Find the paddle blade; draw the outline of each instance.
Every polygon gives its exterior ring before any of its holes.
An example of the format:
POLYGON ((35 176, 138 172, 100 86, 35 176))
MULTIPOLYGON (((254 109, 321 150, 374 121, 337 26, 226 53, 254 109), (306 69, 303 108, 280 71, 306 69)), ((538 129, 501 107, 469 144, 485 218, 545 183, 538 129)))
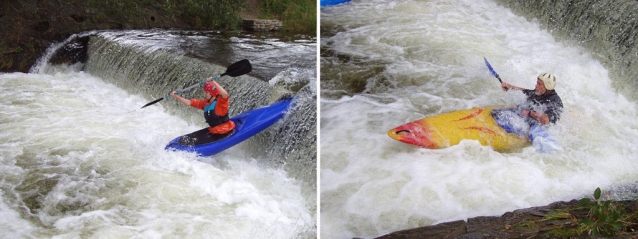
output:
POLYGON ((484 60, 486 65, 490 71, 493 76, 498 77, 498 75, 494 69, 492 67, 485 57, 484 56, 484 60))
POLYGON ((227 75, 233 77, 235 77, 243 75, 248 73, 252 71, 252 67, 250 63, 247 59, 245 59, 234 63, 230 65, 227 69, 225 73, 221 74, 221 76, 227 75))
POLYGON ((165 98, 160 98, 158 99, 153 101, 149 103, 148 103, 142 107, 141 107, 142 109, 146 107, 154 104, 164 99, 165 98))
POLYGON ((496 77, 499 81, 500 82, 502 83, 502 81, 500 77, 499 76, 499 75, 493 68, 484 56, 484 60, 486 65, 493 76, 496 77))

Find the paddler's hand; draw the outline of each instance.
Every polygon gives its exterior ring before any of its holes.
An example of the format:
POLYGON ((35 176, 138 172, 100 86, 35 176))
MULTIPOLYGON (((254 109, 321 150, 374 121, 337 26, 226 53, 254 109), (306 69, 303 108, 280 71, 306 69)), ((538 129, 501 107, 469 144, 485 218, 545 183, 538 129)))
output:
POLYGON ((501 86, 504 91, 510 90, 514 89, 512 90, 521 90, 525 89, 517 86, 515 86, 506 82, 502 82, 501 85, 501 86))
POLYGON ((209 77, 207 79, 206 77, 205 84, 213 84, 213 85, 215 88, 218 83, 215 81, 211 79, 213 78, 209 77))
POLYGON ((212 77, 207 77, 209 78, 206 78, 205 84, 211 84, 216 85, 217 83, 216 81, 212 80, 212 77))
POLYGON ((502 82, 501 86, 504 91, 506 91, 512 88, 513 86, 510 84, 506 82, 502 82))
POLYGON ((213 86, 213 90, 217 88, 219 84, 210 77, 208 78, 206 78, 206 83, 204 84, 212 84, 213 86))
POLYGON ((527 110, 523 110, 521 113, 521 116, 524 117, 530 117, 536 120, 542 124, 542 125, 546 125, 549 124, 549 117, 545 113, 541 112, 527 110))
POLYGON ((530 111, 529 114, 529 116, 537 120, 542 124, 545 125, 549 124, 549 116, 542 112, 530 111))
POLYGON ((190 106, 191 102, 191 101, 182 97, 177 94, 176 95, 176 91, 171 91, 169 95, 173 98, 177 100, 185 105, 190 106))

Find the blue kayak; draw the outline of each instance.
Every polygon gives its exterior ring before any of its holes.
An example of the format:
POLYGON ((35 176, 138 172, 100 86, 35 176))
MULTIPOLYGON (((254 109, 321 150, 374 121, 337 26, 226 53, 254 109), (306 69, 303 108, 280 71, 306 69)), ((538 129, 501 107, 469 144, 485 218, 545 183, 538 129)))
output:
POLYGON ((351 1, 349 0, 320 0, 320 6, 324 6, 337 5, 343 3, 351 1))
POLYGON ((520 112, 516 112, 516 109, 509 108, 511 109, 496 109, 492 110, 491 114, 497 124, 507 132, 510 133, 525 137, 529 136, 529 138, 535 148, 542 153, 551 153, 563 150, 556 142, 556 141, 548 131, 546 127, 536 124, 530 125, 524 118, 520 117, 520 112))
POLYGON ((234 122, 236 126, 234 130, 227 134, 219 135, 213 135, 208 132, 208 127, 192 133, 175 138, 166 146, 165 150, 178 150, 191 152, 195 152, 202 156, 211 156, 229 148, 251 137, 264 130, 276 122, 284 116, 293 98, 289 98, 284 100, 279 101, 267 106, 245 112, 230 119, 234 122))

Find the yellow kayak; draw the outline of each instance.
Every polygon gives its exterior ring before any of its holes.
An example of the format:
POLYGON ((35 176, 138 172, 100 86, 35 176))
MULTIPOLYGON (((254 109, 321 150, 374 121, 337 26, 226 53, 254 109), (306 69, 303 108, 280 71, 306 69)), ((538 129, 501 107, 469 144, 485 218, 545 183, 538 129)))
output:
POLYGON ((486 108, 474 108, 467 110, 460 110, 425 118, 401 125, 388 131, 388 135, 392 138, 401 142, 427 148, 434 149, 444 148, 459 144, 460 140, 477 140, 483 145, 492 147, 498 151, 502 151, 515 148, 519 148, 530 144, 529 138, 506 132, 501 126, 500 128, 490 113, 494 107, 488 107, 486 108))

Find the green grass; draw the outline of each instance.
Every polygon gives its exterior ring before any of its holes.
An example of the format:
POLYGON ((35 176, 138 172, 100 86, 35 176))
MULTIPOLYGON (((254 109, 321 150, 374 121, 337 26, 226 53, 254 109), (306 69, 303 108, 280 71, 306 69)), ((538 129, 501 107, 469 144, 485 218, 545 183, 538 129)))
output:
POLYGON ((261 2, 261 18, 280 18, 283 22, 283 31, 295 32, 314 33, 316 32, 317 16, 317 0, 265 0, 261 2))
POLYGON ((162 10, 164 15, 175 21, 180 20, 191 25, 197 29, 230 30, 238 29, 241 22, 240 12, 241 12, 244 0, 88 0, 86 3, 89 8, 98 9, 97 15, 103 14, 103 17, 114 15, 118 15, 127 16, 125 20, 132 21, 141 20, 146 15, 145 11, 148 9, 158 9, 162 10))
POLYGON ((577 229, 573 228, 558 228, 548 232, 546 236, 549 238, 572 238, 576 236, 577 234, 577 229))
MULTIPOLYGON (((189 24, 197 29, 224 30, 235 30, 239 28, 241 24, 241 19, 240 15, 245 2, 244 0, 89 0, 85 3, 91 8, 99 10, 96 14, 99 19, 101 13, 105 16, 118 15, 127 16, 126 20, 133 22, 143 20, 146 8, 158 9, 162 9, 164 15, 176 21, 180 20, 189 24)), ((266 0, 260 2, 259 8, 261 13, 260 18, 267 19, 278 19, 283 21, 283 31, 305 33, 315 33, 317 21, 317 4, 316 0, 266 0)))
POLYGON ((240 26, 241 20, 240 13, 244 0, 173 0, 173 6, 170 6, 170 9, 178 9, 179 15, 182 19, 184 19, 197 28, 206 29, 215 29, 219 30, 228 29, 236 29, 240 26))

